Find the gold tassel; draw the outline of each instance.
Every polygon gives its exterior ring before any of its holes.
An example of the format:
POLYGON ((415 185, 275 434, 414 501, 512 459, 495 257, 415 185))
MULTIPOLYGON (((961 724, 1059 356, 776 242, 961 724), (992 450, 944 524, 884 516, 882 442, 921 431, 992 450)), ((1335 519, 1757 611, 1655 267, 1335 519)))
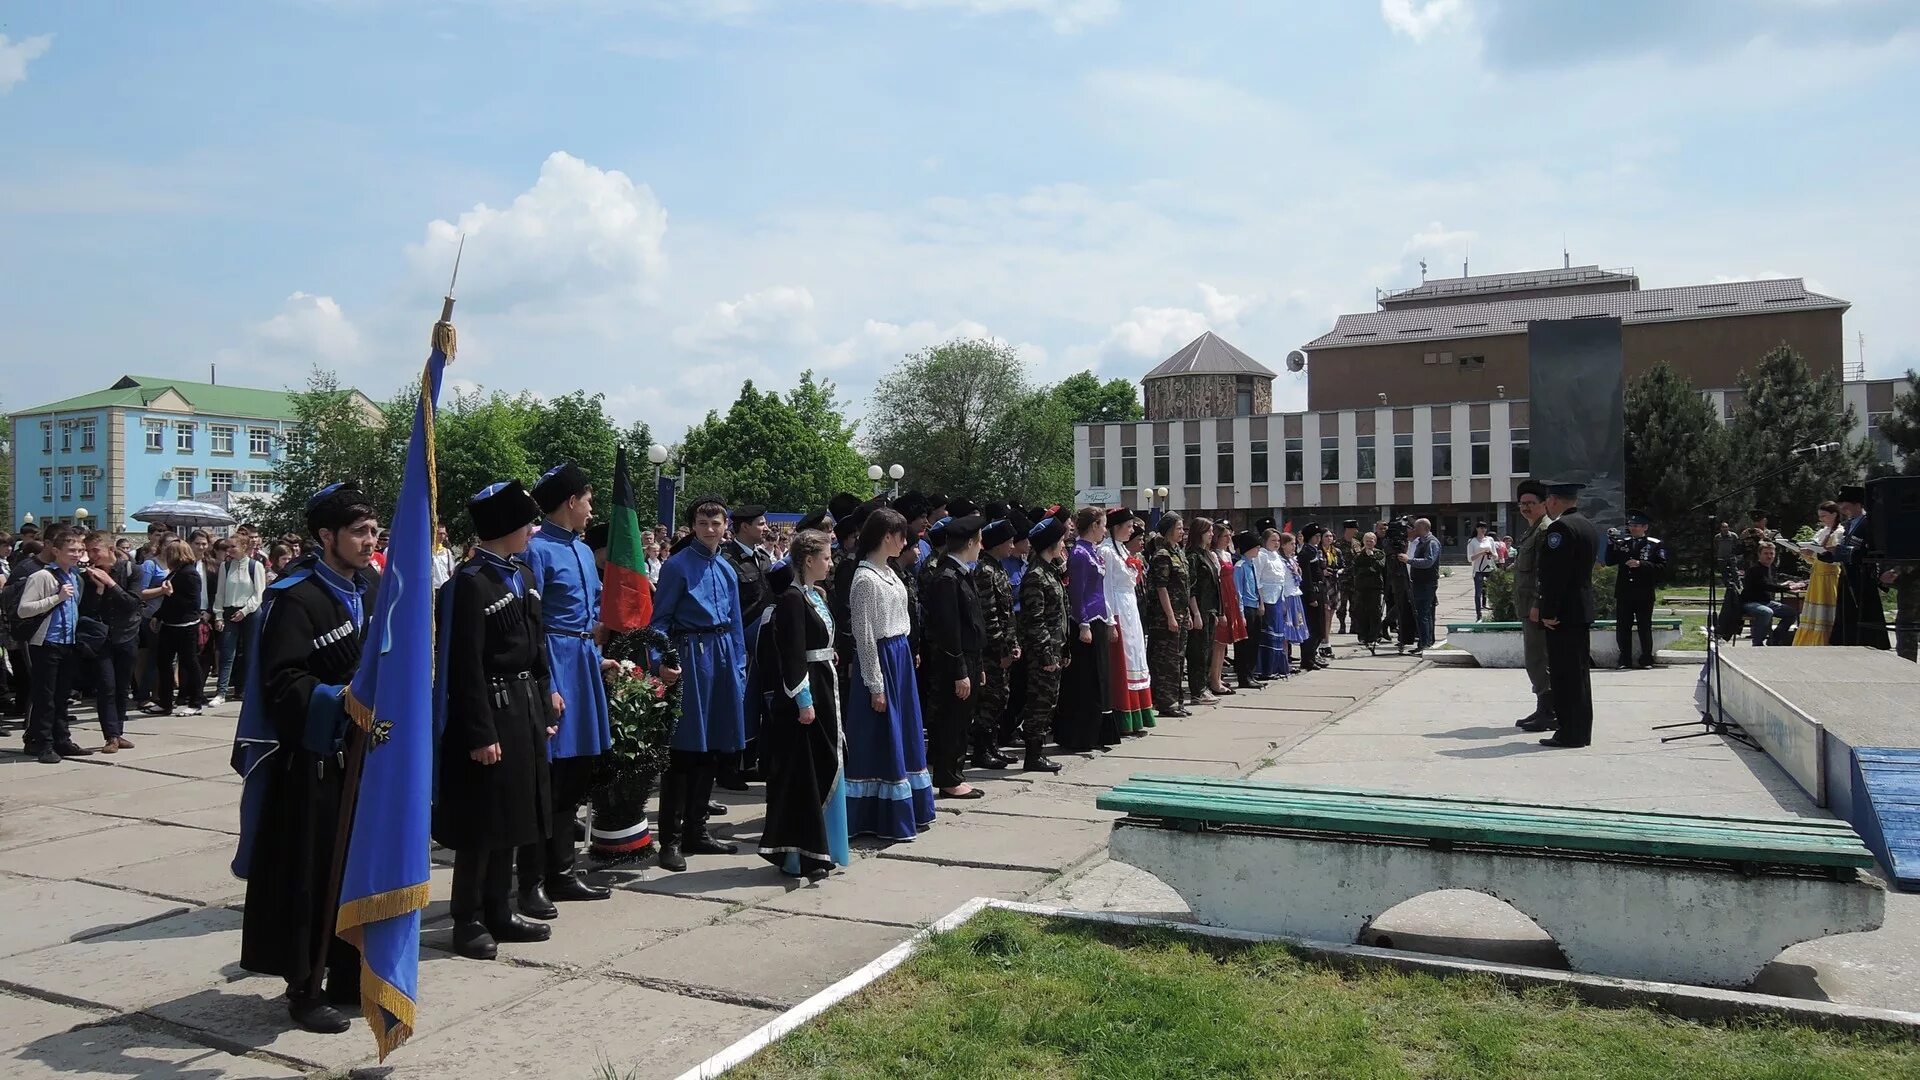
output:
POLYGON ((336 932, 343 936, 361 926, 394 918, 425 908, 429 902, 429 885, 422 883, 356 899, 341 905, 336 922, 336 932))
POLYGON ((448 361, 454 360, 457 348, 457 334, 452 322, 443 320, 434 324, 431 340, 431 348, 444 354, 448 361))
POLYGON ((344 707, 349 716, 363 732, 370 731, 374 720, 374 714, 371 707, 360 702, 349 688, 344 695, 344 707))

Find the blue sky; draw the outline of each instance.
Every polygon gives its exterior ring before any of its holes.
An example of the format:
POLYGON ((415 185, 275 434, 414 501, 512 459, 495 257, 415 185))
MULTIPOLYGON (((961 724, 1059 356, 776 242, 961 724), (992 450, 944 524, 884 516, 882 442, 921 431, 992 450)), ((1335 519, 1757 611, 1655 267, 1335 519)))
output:
MULTIPOLYGON (((963 332, 1014 343, 1042 381, 1083 369, 1132 378, 1209 326, 1273 367, 1342 312, 1370 309, 1374 288, 1415 284, 1423 258, 1437 275, 1557 266, 1564 240, 1576 263, 1637 267, 1646 286, 1787 275, 1854 302, 1846 333, 1864 332, 1871 374, 1920 366, 1920 148, 1911 103, 1920 99, 1920 4, 1890 0, 1619 0, 1585 5, 1492 0, 1194 0, 1178 4, 1128 0, 264 0, 180 5, 10 3, 0 19, 0 401, 13 409, 98 387, 123 372, 295 385, 316 362, 380 397, 416 372, 459 232, 465 232, 456 377, 488 388, 603 392, 620 420, 646 419, 668 437, 735 396, 741 378, 785 388, 808 366, 837 380, 856 408, 900 354, 963 332)), ((1282 377, 1280 407, 1303 401, 1303 381, 1282 377)))

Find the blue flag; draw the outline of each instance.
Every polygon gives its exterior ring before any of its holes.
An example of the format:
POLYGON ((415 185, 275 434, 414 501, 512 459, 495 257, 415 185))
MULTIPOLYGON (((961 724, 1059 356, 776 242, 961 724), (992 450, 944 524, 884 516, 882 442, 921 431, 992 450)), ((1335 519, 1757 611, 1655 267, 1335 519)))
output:
POLYGON ((434 719, 435 627, 431 556, 436 528, 433 431, 435 410, 453 330, 445 315, 434 333, 435 347, 424 370, 387 555, 359 669, 347 692, 347 711, 367 741, 339 899, 336 933, 361 949, 361 1008, 374 1034, 381 1059, 412 1036, 415 1022, 421 912, 429 900, 430 826, 436 744, 434 719))
MULTIPOLYGON (((675 478, 661 474, 657 481, 656 517, 659 524, 667 527, 671 537, 675 521, 674 517, 677 485, 675 478)), ((661 551, 661 558, 665 557, 665 551, 661 551)))

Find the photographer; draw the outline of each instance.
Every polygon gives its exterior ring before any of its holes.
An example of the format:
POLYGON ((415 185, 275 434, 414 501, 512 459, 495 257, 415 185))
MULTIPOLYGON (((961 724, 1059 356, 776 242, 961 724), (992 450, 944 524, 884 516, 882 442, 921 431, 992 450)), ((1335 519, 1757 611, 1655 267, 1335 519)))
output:
POLYGON ((1383 546, 1387 553, 1386 592, 1387 622, 1396 635, 1397 648, 1403 652, 1411 645, 1417 644, 1417 632, 1411 598, 1412 586, 1406 555, 1410 542, 1411 522, 1403 516, 1385 524, 1383 546))

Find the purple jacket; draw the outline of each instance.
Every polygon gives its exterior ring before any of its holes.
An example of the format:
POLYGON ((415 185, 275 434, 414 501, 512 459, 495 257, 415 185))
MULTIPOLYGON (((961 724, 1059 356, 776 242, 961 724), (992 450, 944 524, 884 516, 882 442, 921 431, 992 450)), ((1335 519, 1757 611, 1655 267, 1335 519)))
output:
POLYGON ((1075 543, 1068 556, 1068 607, 1075 625, 1084 625, 1096 621, 1110 621, 1104 590, 1104 572, 1099 555, 1092 543, 1083 539, 1075 543))

